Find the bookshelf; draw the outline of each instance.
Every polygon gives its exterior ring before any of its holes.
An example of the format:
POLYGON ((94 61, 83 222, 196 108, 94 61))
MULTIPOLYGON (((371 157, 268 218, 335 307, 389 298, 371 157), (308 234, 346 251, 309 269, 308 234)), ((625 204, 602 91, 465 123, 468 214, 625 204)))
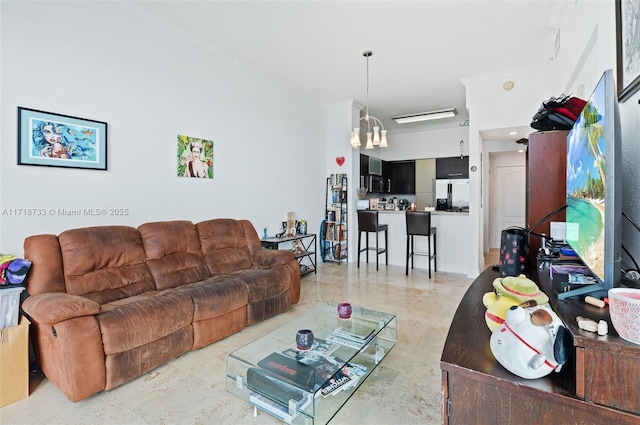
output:
POLYGON ((348 259, 348 211, 347 209, 348 179, 346 174, 332 174, 327 178, 326 189, 326 199, 325 216, 326 226, 322 237, 324 242, 322 245, 322 257, 324 262, 335 262, 339 263, 348 259))

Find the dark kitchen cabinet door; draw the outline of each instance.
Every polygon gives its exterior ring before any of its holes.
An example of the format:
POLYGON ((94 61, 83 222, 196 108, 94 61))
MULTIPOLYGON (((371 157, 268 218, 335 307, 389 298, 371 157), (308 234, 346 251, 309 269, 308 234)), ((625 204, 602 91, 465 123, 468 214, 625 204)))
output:
POLYGON ((394 161, 393 165, 392 188, 391 192, 398 194, 415 194, 415 160, 408 161, 394 161))
POLYGON ((363 176, 367 176, 369 173, 369 156, 361 154, 360 155, 360 175, 363 176))
POLYGON ((465 156, 462 158, 458 157, 436 158, 436 179, 465 179, 469 178, 469 156, 465 156))
POLYGON ((393 181, 394 175, 394 163, 387 161, 382 161, 382 171, 383 171, 382 175, 384 184, 384 193, 393 193, 395 185, 393 181))

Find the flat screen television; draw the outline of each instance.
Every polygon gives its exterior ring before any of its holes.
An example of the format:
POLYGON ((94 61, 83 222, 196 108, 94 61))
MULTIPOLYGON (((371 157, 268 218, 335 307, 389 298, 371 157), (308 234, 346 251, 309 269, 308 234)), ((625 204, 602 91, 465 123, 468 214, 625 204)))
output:
POLYGON ((596 284, 586 285, 558 295, 558 299, 563 299, 571 296, 606 292, 611 288, 621 286, 621 180, 620 176, 621 150, 620 119, 615 84, 612 70, 606 70, 602 76, 567 137, 566 204, 566 231, 565 240, 589 269, 597 280, 596 284))

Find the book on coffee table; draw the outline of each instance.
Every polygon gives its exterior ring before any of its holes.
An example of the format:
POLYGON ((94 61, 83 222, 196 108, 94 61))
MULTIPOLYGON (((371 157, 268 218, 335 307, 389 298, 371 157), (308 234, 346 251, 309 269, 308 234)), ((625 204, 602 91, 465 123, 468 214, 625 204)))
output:
POLYGON ((328 338, 329 341, 359 349, 368 344, 375 336, 376 330, 373 326, 357 323, 350 321, 345 321, 336 328, 328 338))
POLYGON ((285 381, 293 384, 307 391, 313 391, 315 388, 315 371, 314 367, 303 363, 292 358, 276 352, 274 352, 258 362, 258 366, 285 381))
POLYGON ((300 406, 306 403, 309 397, 313 397, 313 393, 304 390, 294 385, 283 380, 279 377, 263 369, 251 367, 247 371, 247 385, 253 391, 263 395, 283 405, 288 405, 291 400, 300 406))

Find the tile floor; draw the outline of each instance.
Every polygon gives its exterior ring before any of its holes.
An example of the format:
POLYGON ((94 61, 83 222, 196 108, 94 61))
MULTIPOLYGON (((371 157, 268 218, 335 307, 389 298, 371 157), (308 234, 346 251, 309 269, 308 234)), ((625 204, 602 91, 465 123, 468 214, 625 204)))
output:
POLYGON ((262 412, 254 419, 252 406, 226 392, 225 374, 227 354, 312 308, 321 301, 345 301, 396 314, 398 319, 398 341, 394 348, 331 421, 331 425, 354 424, 377 424, 428 425, 441 423, 441 374, 439 362, 449 325, 460 300, 473 279, 459 274, 436 272, 430 280, 426 270, 415 269, 406 277, 403 267, 382 265, 377 273, 374 264, 362 264, 359 270, 355 264, 320 264, 318 274, 305 276, 302 280, 301 300, 288 311, 244 330, 212 345, 184 355, 132 381, 110 391, 100 393, 78 403, 71 403, 43 376, 31 375, 31 393, 29 397, 0 409, 1 425, 34 424, 96 425, 101 424, 162 425, 183 424, 247 424, 254 425, 281 424, 278 420, 262 412))

